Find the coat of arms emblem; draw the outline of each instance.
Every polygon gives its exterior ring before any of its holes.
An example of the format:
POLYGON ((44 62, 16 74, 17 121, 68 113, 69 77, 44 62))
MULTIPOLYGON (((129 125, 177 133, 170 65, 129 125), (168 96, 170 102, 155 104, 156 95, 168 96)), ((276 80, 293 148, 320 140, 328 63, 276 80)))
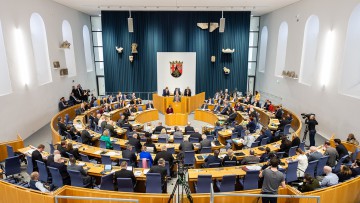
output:
POLYGON ((173 61, 171 62, 170 63, 170 73, 173 77, 177 78, 181 76, 183 71, 183 62, 179 61, 173 61))

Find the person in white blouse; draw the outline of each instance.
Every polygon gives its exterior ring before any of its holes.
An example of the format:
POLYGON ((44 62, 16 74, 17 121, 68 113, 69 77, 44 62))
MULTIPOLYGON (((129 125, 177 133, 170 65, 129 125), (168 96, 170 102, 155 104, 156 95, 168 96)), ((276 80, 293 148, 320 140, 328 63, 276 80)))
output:
POLYGON ((151 133, 152 131, 152 126, 151 122, 149 122, 145 125, 144 130, 146 132, 147 132, 151 133))
POLYGON ((45 189, 44 184, 39 181, 39 173, 35 171, 31 173, 30 177, 31 179, 30 178, 30 182, 29 184, 31 189, 37 190, 41 190, 39 191, 48 193, 50 192, 46 187, 45 189))
POLYGON ((308 159, 304 151, 303 152, 300 148, 296 148, 298 149, 296 150, 299 155, 298 156, 296 159, 298 161, 297 176, 298 177, 304 177, 305 170, 307 169, 308 165, 308 159))
POLYGON ((245 148, 251 148, 252 143, 255 141, 255 137, 252 135, 251 135, 249 130, 246 130, 245 133, 246 135, 244 136, 244 140, 243 144, 245 148))

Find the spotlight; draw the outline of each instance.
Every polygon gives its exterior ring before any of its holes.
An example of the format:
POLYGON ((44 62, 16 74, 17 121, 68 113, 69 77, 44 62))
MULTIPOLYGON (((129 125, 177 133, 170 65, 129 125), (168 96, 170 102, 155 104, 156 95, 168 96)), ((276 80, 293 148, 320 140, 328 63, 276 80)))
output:
POLYGON ((131 18, 131 11, 129 11, 130 17, 129 15, 128 22, 128 30, 130 33, 134 32, 133 22, 133 18, 131 18))
POLYGON ((223 33, 225 28, 225 18, 223 18, 223 10, 222 13, 222 18, 221 16, 220 21, 219 32, 222 33, 223 33))

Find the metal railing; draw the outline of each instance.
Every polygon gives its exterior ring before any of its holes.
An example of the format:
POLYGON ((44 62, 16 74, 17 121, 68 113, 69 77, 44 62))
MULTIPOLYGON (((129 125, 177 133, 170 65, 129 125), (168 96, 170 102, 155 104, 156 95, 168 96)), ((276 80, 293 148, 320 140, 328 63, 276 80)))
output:
POLYGON ((230 196, 247 197, 256 197, 260 198, 263 197, 284 198, 303 199, 316 199, 316 203, 320 203, 320 196, 311 196, 293 195, 281 195, 263 194, 257 194, 239 193, 224 193, 218 192, 220 193, 214 193, 213 184, 214 183, 211 183, 210 198, 210 203, 214 203, 215 196, 227 196, 232 197, 230 196))
MULTIPOLYGON (((157 91, 147 92, 123 92, 119 91, 124 95, 124 94, 128 95, 134 93, 137 98, 141 98, 143 100, 152 100, 152 94, 157 93, 157 91)), ((107 95, 101 95, 101 97, 103 97, 111 95, 114 97, 119 93, 117 92, 106 92, 105 94, 107 95)))
POLYGON ((92 197, 74 196, 62 196, 56 195, 55 198, 55 203, 59 203, 59 199, 63 199, 84 200, 89 200, 94 201, 94 200, 107 202, 111 201, 118 202, 132 202, 139 203, 139 200, 137 199, 131 199, 113 198, 108 198, 92 197))

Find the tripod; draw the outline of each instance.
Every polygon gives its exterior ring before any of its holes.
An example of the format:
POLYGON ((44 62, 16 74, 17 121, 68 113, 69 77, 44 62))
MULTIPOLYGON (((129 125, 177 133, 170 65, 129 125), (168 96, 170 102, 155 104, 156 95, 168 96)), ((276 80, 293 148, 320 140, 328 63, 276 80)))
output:
POLYGON ((190 188, 188 184, 188 183, 185 178, 185 174, 183 173, 179 173, 178 178, 175 185, 173 190, 168 201, 168 203, 171 203, 172 198, 173 199, 175 192, 176 194, 176 189, 178 189, 178 203, 180 203, 180 197, 181 199, 181 202, 183 202, 183 192, 184 188, 187 195, 187 197, 190 203, 193 203, 193 200, 191 194, 190 188), (180 196, 180 187, 182 187, 181 192, 181 197, 180 196))
MULTIPOLYGON (((307 135, 309 131, 308 126, 308 124, 306 124, 304 132, 304 135, 302 141, 303 142, 307 141, 306 140, 307 135)), ((307 145, 306 147, 308 147, 307 145)))

